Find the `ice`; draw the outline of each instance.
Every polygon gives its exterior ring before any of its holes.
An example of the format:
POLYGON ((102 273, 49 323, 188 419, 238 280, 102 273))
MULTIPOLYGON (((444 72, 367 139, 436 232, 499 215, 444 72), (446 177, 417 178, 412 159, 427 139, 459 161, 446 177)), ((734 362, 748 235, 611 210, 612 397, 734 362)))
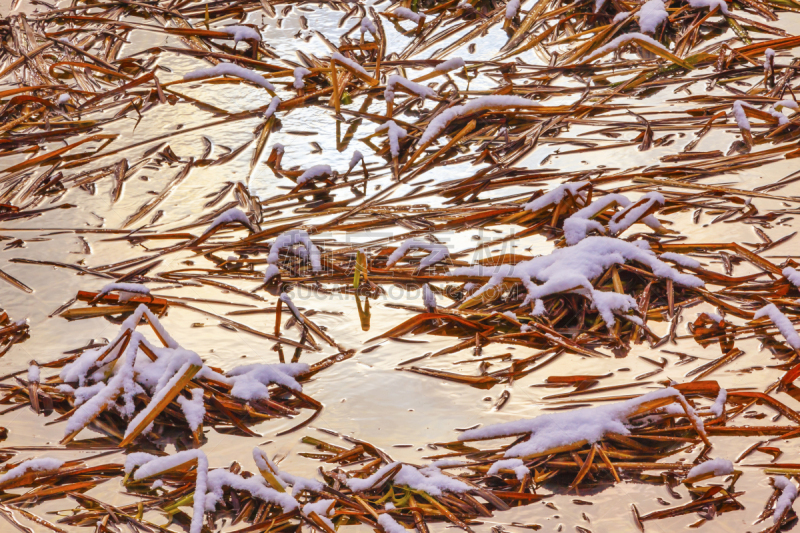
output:
POLYGON ((213 67, 195 70, 184 75, 183 80, 192 80, 227 75, 237 77, 250 81, 268 90, 273 91, 275 90, 274 86, 268 81, 256 72, 228 62, 222 62, 213 67))

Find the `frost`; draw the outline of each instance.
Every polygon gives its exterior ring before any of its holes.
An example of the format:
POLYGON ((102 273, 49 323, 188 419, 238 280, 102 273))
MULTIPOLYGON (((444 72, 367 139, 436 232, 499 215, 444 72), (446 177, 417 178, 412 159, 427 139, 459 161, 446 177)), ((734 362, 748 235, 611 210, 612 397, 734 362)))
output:
POLYGON ((210 68, 195 70, 184 75, 183 80, 192 80, 227 75, 236 77, 250 81, 268 90, 273 91, 275 90, 274 86, 255 71, 244 68, 229 62, 222 62, 215 66, 210 68))
POLYGON ((800 337, 795 330, 790 320, 773 304, 769 304, 755 312, 754 318, 756 320, 763 317, 768 316, 778 329, 789 345, 795 350, 800 349, 800 337))

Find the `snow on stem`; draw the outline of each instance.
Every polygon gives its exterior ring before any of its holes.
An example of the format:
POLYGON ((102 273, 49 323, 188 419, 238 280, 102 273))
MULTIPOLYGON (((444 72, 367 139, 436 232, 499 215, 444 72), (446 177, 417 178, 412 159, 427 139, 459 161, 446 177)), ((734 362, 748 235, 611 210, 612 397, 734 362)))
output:
POLYGON ((778 329, 789 345, 796 350, 800 349, 800 336, 795 330, 790 320, 773 304, 769 304, 756 311, 754 318, 755 320, 767 316, 778 329))
POLYGON ((431 253, 421 260, 419 267, 424 268, 431 266, 444 260, 449 257, 449 251, 445 245, 436 243, 430 243, 414 239, 410 239, 403 242, 389 257, 387 261, 387 268, 393 266, 410 251, 415 250, 426 250, 431 253))
POLYGON ((222 62, 214 67, 194 70, 184 75, 183 80, 193 80, 209 78, 220 76, 234 76, 254 83, 270 91, 274 91, 275 87, 255 71, 247 69, 235 64, 227 62, 222 62))

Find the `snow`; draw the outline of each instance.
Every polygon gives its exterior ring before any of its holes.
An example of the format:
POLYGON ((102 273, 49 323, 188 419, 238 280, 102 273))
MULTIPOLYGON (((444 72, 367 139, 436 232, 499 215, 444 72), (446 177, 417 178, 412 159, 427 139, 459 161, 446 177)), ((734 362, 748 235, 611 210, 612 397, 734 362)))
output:
MULTIPOLYGON (((429 467, 418 469, 410 465, 404 464, 393 479, 395 484, 404 485, 414 489, 423 491, 433 496, 441 496, 443 491, 462 493, 469 491, 473 488, 459 480, 449 477, 434 467, 429 467)), ((361 492, 372 489, 374 484, 385 477, 386 473, 401 463, 396 462, 385 465, 369 477, 364 479, 350 478, 345 481, 348 487, 355 492, 361 492)))
POLYGON ((293 70, 294 80, 293 87, 296 89, 301 89, 305 86, 303 78, 313 73, 311 71, 303 67, 298 67, 293 70))
POLYGON ((28 382, 36 382, 36 383, 40 382, 40 370, 39 366, 33 364, 29 366, 27 374, 28 382))
POLYGON ((690 6, 697 8, 703 8, 708 7, 709 9, 713 9, 717 6, 724 15, 729 15, 729 11, 726 2, 723 0, 687 0, 690 6))
POLYGON ((348 172, 352 170, 356 165, 364 159, 363 155, 360 151, 356 150, 355 150, 351 158, 349 165, 348 172))
POLYGON ((464 104, 446 109, 429 121, 429 125, 423 133, 418 142, 420 146, 427 144, 436 138, 447 126, 452 121, 458 118, 474 113, 489 109, 497 109, 527 107, 532 107, 540 105, 536 102, 519 96, 511 95, 489 95, 479 97, 464 104))
POLYGON ((195 432, 202 424, 206 411, 204 406, 203 389, 198 387, 191 390, 192 398, 189 399, 181 395, 177 396, 177 401, 192 431, 195 432))
POLYGON ((367 17, 362 17, 360 24, 360 30, 362 35, 368 32, 374 36, 378 34, 378 30, 372 21, 367 17))
POLYGON ((187 361, 174 373, 167 383, 166 382, 151 399, 147 406, 137 414, 129 424, 125 433, 125 437, 128 437, 138 425, 144 421, 145 419, 160 402, 165 399, 172 388, 176 386, 185 372, 187 372, 194 362, 198 366, 202 366, 202 362, 195 353, 196 361, 187 361))
MULTIPOLYGON (((535 299, 534 307, 531 313, 534 316, 541 316, 547 313, 543 300, 539 299, 535 299)), ((527 327, 530 329, 530 326, 527 327)))
POLYGON ((312 179, 324 176, 331 175, 333 171, 329 165, 321 164, 323 165, 316 165, 311 167, 305 171, 299 176, 297 180, 297 184, 299 185, 303 184, 312 179))
POLYGON ((506 311, 502 313, 501 314, 515 321, 518 321, 517 318, 516 314, 511 311, 506 311))
POLYGON ((785 512, 792 507, 792 505, 797 496, 797 489, 788 477, 783 476, 774 478, 773 482, 773 486, 782 491, 776 502, 773 517, 774 523, 778 523, 785 512))
POLYGON ((226 382, 232 384, 231 395, 244 400, 252 400, 265 399, 270 397, 267 385, 274 383, 279 384, 293 390, 303 390, 294 377, 309 371, 309 366, 304 363, 277 363, 275 364, 255 364, 240 366, 226 373, 226 382))
POLYGON ((103 296, 111 292, 119 292, 118 301, 122 303, 129 301, 132 297, 151 294, 149 288, 141 284, 131 283, 109 283, 102 288, 98 295, 99 296, 103 296))
POLYGON ((492 464, 487 473, 490 475, 498 474, 501 469, 509 469, 514 471, 518 480, 522 481, 529 472, 529 470, 521 459, 515 458, 507 459, 499 460, 492 464))
POLYGON ((654 229, 660 228, 661 224, 653 217, 643 218, 643 215, 655 205, 663 205, 665 201, 663 196, 659 193, 654 191, 646 194, 637 202, 618 212, 611 217, 608 226, 611 231, 617 234, 626 230, 636 222, 641 219, 649 226, 654 229))
POLYGON ((631 12, 627 11, 621 11, 615 15, 613 19, 613 23, 618 23, 627 19, 631 14, 631 12))
POLYGON ((69 93, 64 93, 58 96, 57 102, 56 100, 57 105, 62 105, 66 103, 70 100, 70 96, 69 93))
POLYGON ((222 62, 215 66, 210 68, 195 70, 184 75, 183 80, 193 80, 226 75, 241 78, 256 84, 271 91, 275 90, 273 85, 256 72, 228 62, 222 62))
POLYGON ((477 265, 453 269, 451 275, 490 277, 489 282, 474 294, 473 298, 499 285, 507 278, 518 278, 529 292, 522 306, 536 299, 561 292, 576 290, 590 297, 610 327, 614 324, 612 310, 635 309, 636 303, 630 296, 613 293, 608 296, 594 289, 591 280, 600 276, 612 265, 635 261, 647 265, 656 276, 670 279, 682 286, 701 287, 704 283, 696 276, 682 273, 657 258, 645 241, 628 242, 620 239, 593 236, 585 239, 573 246, 555 249, 552 253, 512 265, 505 264, 487 267, 477 265), (540 285, 535 283, 534 279, 544 282, 540 285))
POLYGON ((60 469, 64 462, 55 458, 41 457, 24 461, 15 467, 9 470, 0 476, 0 485, 18 478, 29 472, 54 471, 60 469))
POLYGON ((779 107, 786 107, 792 109, 796 111, 800 110, 800 107, 796 101, 792 100, 781 100, 777 102, 772 106, 776 108, 779 107))
POLYGON ((409 9, 404 7, 399 7, 393 11, 393 15, 394 14, 401 18, 409 20, 419 24, 420 20, 425 20, 425 16, 420 14, 416 13, 409 9))
POLYGON ((775 51, 769 47, 765 52, 765 56, 764 69, 765 73, 770 73, 773 69, 774 65, 775 51))
POLYGON ((530 438, 511 447, 503 454, 507 458, 518 458, 538 454, 556 447, 565 446, 584 441, 591 443, 599 442, 607 433, 616 433, 629 436, 628 417, 635 413, 639 406, 652 400, 667 398, 682 399, 681 393, 672 388, 665 388, 627 401, 594 407, 541 415, 531 419, 525 419, 487 426, 467 431, 459 435, 459 440, 488 439, 530 433, 530 438))
POLYGON ((271 101, 264 114, 264 118, 267 119, 273 116, 281 102, 281 100, 277 95, 272 97, 271 101))
POLYGON ((255 498, 278 505, 286 512, 296 509, 300 506, 293 497, 285 493, 281 493, 267 486, 263 480, 253 477, 246 479, 225 469, 209 470, 208 459, 202 450, 189 450, 163 457, 159 457, 141 452, 130 454, 125 462, 125 471, 129 473, 137 468, 133 475, 133 480, 140 480, 155 476, 193 461, 197 461, 195 488, 193 502, 193 510, 189 533, 202 533, 205 511, 213 511, 216 505, 223 497, 223 488, 227 486, 237 490, 247 491, 255 498))
POLYGON ((509 0, 506 6, 506 10, 505 17, 507 19, 513 19, 517 14, 519 10, 520 6, 520 0, 509 0))
POLYGON ((568 193, 574 197, 586 198, 586 192, 581 190, 588 186, 588 182, 578 182, 566 183, 558 186, 554 189, 527 203, 522 208, 527 211, 535 212, 555 204, 561 202, 565 195, 568 193))
POLYGON ((280 296, 280 300, 287 305, 290 310, 292 314, 301 324, 304 320, 298 309, 294 303, 291 299, 288 294, 282 293, 280 296))
MULTIPOLYGON (((615 204, 625 208, 631 207, 632 203, 626 196, 614 193, 601 197, 575 213, 564 221, 563 227, 565 240, 568 245, 573 245, 584 239, 590 231, 596 231, 604 235, 605 229, 601 223, 592 219, 615 204)), ((619 217, 624 215, 623 222, 614 222, 614 229, 609 223, 609 229, 616 233, 622 229, 626 229, 636 221, 640 221, 653 229, 657 229, 662 227, 659 221, 652 215, 641 218, 641 214, 651 205, 650 198, 647 203, 628 212, 623 211, 619 212, 619 217)), ((561 197, 556 197, 552 203, 557 203, 561 201, 561 197)), ((543 196, 526 205, 530 205, 539 200, 543 200, 543 196)), ((580 196, 585 197, 585 193, 579 192, 580 196)), ((575 195, 576 191, 570 190, 571 194, 575 195)), ((537 207, 546 202, 540 202, 537 207)), ((556 193, 557 189, 550 193, 556 193)), ((612 216, 612 221, 616 220, 612 216)), ((548 204, 541 207, 547 207, 548 204)))
POLYGON ((249 26, 235 25, 231 25, 221 29, 221 31, 234 36, 234 41, 237 45, 240 40, 253 39, 259 43, 261 40, 261 35, 257 30, 249 26))
POLYGON ((701 263, 693 258, 684 255, 671 252, 665 252, 658 257, 663 260, 671 261, 679 265, 689 268, 699 268, 703 265, 701 263))
POLYGON ((751 130, 751 126, 743 107, 744 106, 753 107, 739 100, 738 100, 733 103, 732 110, 734 117, 736 121, 737 125, 740 129, 749 131, 751 130))
POLYGON ((660 43, 652 38, 644 34, 636 32, 632 32, 617 37, 605 45, 597 49, 583 61, 587 63, 608 52, 615 50, 621 46, 635 39, 638 40, 644 41, 665 51, 669 50, 660 43))
POLYGON ((437 305, 436 298, 434 292, 430 288, 429 284, 425 283, 423 287, 423 301, 425 306, 429 312, 435 312, 437 305))
POLYGON ((406 130, 396 124, 393 120, 389 120, 375 130, 377 131, 375 132, 386 131, 389 139, 390 147, 390 151, 393 157, 397 157, 399 154, 399 140, 407 136, 406 130))
POLYGON ((384 95, 386 101, 390 103, 394 101, 395 91, 396 87, 398 84, 406 89, 410 92, 422 98, 431 97, 435 97, 436 95, 435 91, 428 87, 411 81, 398 75, 393 75, 388 78, 384 95))
POLYGON ((600 11, 607 1, 608 0, 595 0, 595 2, 594 13, 598 13, 600 11))
POLYGON ((314 244, 305 230, 290 230, 278 236, 270 248, 270 252, 267 259, 268 266, 265 272, 264 284, 280 272, 277 265, 280 251, 298 245, 302 245, 304 252, 295 252, 300 256, 309 260, 312 266, 312 271, 318 271, 322 270, 320 259, 320 251, 314 244))
POLYGON ((788 279, 792 284, 799 288, 800 288, 800 271, 797 270, 791 267, 787 267, 782 271, 782 275, 788 279))
POLYGON ((769 304, 757 311, 754 316, 754 321, 767 315, 778 329, 789 345, 795 350, 800 349, 800 337, 795 330, 790 320, 773 304, 769 304))
POLYGON ((662 0, 649 0, 644 4, 643 4, 637 15, 638 15, 639 25, 642 31, 646 33, 655 33, 656 28, 669 16, 662 0))
POLYGON ((323 499, 313 503, 308 503, 303 506, 302 511, 304 515, 309 516, 312 512, 327 525, 330 529, 335 531, 335 526, 329 518, 332 514, 336 500, 330 499, 323 499))
POLYGON ((720 390, 716 399, 713 405, 709 408, 711 413, 718 418, 724 414, 725 404, 727 400, 727 390, 720 387, 720 390))
POLYGON ((706 461, 695 466, 687 473, 687 478, 691 478, 711 473, 715 476, 722 476, 732 474, 734 470, 733 464, 730 460, 718 458, 706 461))
POLYGON ((255 233, 257 230, 244 212, 237 208, 232 208, 219 215, 205 231, 203 235, 207 234, 219 226, 234 222, 238 222, 250 230, 255 233))
POLYGON ((445 245, 436 243, 430 243, 414 239, 410 239, 403 242, 389 257, 387 261, 387 267, 392 267, 411 250, 426 250, 431 253, 427 256, 420 261, 420 268, 425 268, 440 262, 449 257, 448 249, 445 245))
MULTIPOLYGON (((393 519, 389 513, 383 513, 378 516, 378 523, 383 529, 387 533, 407 533, 406 528, 393 519)), ((394 504, 388 503, 386 505, 386 509, 389 510, 389 506, 394 504)))
POLYGON ((285 146, 279 143, 275 143, 272 148, 277 154, 283 154, 285 151, 285 146))
POLYGON ((337 52, 332 54, 331 57, 334 60, 346 65, 359 72, 367 76, 370 76, 367 72, 361 65, 337 52))
POLYGON ((448 60, 444 61, 440 63, 434 67, 434 71, 441 72, 448 72, 457 69, 467 67, 463 59, 459 57, 455 57, 448 60))
POLYGON ((720 315, 712 312, 704 312, 702 313, 698 313, 698 316, 703 315, 707 316, 709 318, 719 324, 725 319, 720 315))

